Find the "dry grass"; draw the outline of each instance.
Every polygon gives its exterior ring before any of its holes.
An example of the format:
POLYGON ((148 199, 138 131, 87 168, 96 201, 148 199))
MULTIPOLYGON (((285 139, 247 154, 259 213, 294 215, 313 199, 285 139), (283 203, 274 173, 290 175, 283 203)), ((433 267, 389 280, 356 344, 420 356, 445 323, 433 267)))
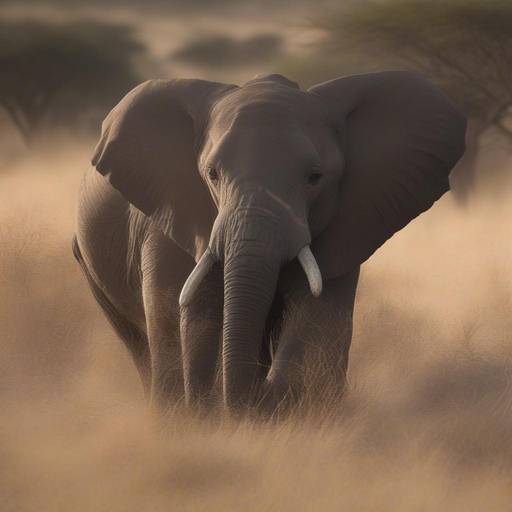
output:
POLYGON ((165 433, 158 430, 144 411, 138 379, 130 361, 93 302, 70 252, 76 191, 89 151, 66 146, 65 152, 37 150, 24 159, 5 166, 0 177, 0 324, 2 333, 0 367, 0 511, 44 511, 277 510, 459 511, 508 510, 512 499, 512 351, 510 206, 481 200, 468 211, 457 211, 448 198, 394 239, 365 266, 359 291, 348 393, 335 420, 330 413, 334 404, 301 418, 292 418, 280 424, 244 423, 237 425, 221 420, 198 420, 177 409, 171 413, 165 433))

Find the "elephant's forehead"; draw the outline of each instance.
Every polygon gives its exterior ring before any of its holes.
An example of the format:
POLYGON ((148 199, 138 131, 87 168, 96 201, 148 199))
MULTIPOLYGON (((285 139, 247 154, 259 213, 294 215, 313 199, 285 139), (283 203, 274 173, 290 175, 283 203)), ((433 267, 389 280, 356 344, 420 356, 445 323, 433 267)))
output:
POLYGON ((321 102, 312 94, 296 89, 278 84, 266 83, 255 83, 240 88, 221 100, 212 111, 211 117, 214 123, 225 129, 236 123, 245 124, 270 124, 275 126, 298 122, 303 125, 325 124, 327 120, 327 113, 321 102))

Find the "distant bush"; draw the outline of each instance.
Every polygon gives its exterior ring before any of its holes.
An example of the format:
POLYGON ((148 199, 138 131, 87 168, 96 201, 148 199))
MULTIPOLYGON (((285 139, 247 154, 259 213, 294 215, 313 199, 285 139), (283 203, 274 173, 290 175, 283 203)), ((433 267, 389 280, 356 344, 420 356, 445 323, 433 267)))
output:
POLYGON ((186 43, 176 51, 170 54, 169 59, 186 62, 200 67, 213 68, 240 68, 257 64, 265 63, 280 55, 282 51, 283 41, 279 35, 272 33, 262 33, 243 39, 235 38, 221 34, 211 34, 194 39, 186 43))

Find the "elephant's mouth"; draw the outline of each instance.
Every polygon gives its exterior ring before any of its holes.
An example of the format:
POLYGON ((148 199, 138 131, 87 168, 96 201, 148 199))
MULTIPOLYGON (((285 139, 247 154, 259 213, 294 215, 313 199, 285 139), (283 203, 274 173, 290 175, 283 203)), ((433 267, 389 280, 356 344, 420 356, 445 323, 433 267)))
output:
MULTIPOLYGON (((208 273, 216 260, 210 248, 207 248, 203 255, 187 279, 182 289, 179 299, 179 306, 186 306, 189 304, 203 279, 208 273)), ((305 273, 308 281, 311 292, 314 297, 320 297, 322 290, 322 276, 317 262, 309 246, 305 245, 298 253, 297 258, 305 273)))

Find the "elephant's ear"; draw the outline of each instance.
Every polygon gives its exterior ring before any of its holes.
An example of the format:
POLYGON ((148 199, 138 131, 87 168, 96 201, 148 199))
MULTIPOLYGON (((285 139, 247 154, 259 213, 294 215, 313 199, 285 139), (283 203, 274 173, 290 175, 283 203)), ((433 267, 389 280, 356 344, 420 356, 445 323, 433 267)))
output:
POLYGON ((215 101, 234 87, 201 80, 151 80, 140 85, 127 94, 103 121, 101 138, 95 150, 92 163, 127 200, 155 222, 170 237, 197 260, 207 247, 211 229, 215 216, 215 208, 208 191, 198 172, 197 152, 210 110, 215 101))
POLYGON ((369 258, 383 243, 417 216, 426 210, 449 189, 448 175, 464 151, 466 121, 444 94, 418 74, 402 71, 388 71, 336 79, 313 87, 309 91, 323 99, 338 131, 346 164, 341 183, 339 210, 325 231, 316 239, 313 248, 324 275, 334 277, 348 272, 369 258))

